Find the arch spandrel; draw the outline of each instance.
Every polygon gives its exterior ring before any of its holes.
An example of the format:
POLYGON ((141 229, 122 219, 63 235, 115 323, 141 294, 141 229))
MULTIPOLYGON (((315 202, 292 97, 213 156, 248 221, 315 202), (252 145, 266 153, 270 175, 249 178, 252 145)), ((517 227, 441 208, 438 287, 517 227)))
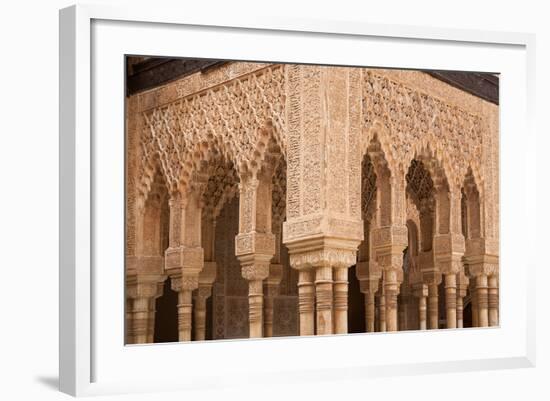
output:
POLYGON ((141 142, 149 153, 157 151, 167 178, 171 191, 184 191, 199 162, 218 154, 233 162, 238 170, 255 172, 261 166, 270 141, 275 141, 283 152, 285 148, 284 127, 284 66, 272 65, 265 68, 177 100, 159 107, 143 111, 144 127, 141 131, 141 142))
POLYGON ((380 140, 388 150, 387 159, 396 166, 407 166, 419 150, 430 145, 435 156, 444 166, 451 184, 457 185, 466 172, 469 165, 476 165, 482 158, 483 124, 482 117, 465 110, 379 74, 375 70, 369 69, 363 73, 363 115, 368 137, 371 129, 380 130, 382 126, 387 136, 380 140))

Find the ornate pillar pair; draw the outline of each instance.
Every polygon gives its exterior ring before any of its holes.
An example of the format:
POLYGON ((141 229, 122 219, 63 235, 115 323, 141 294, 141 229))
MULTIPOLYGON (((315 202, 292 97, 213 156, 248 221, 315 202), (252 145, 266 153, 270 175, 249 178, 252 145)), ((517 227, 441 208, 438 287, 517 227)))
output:
POLYGON ((356 263, 357 248, 363 237, 363 225, 361 219, 361 154, 360 139, 362 122, 361 117, 361 70, 348 68, 296 65, 290 65, 285 68, 287 125, 287 185, 286 220, 283 227, 283 240, 289 251, 291 266, 299 271, 299 314, 301 335, 347 333, 347 304, 348 268, 356 263))
POLYGON ((382 282, 384 298, 383 302, 385 310, 381 317, 385 317, 385 330, 390 331, 398 331, 398 297, 400 290, 400 286, 403 281, 403 253, 408 244, 408 230, 405 224, 405 176, 398 171, 391 172, 383 160, 379 159, 375 165, 377 180, 378 223, 377 228, 373 230, 373 249, 376 261, 382 270, 382 282))
POLYGON ((199 274, 198 281, 198 287, 193 293, 194 315, 194 339, 198 341, 206 340, 206 303, 212 294, 212 287, 216 277, 217 265, 214 260, 215 244, 215 232, 216 222, 213 216, 212 207, 207 210, 203 208, 201 227, 201 243, 203 248, 204 262, 203 268, 199 274))
POLYGON ((277 216, 273 223, 273 229, 275 237, 275 253, 269 267, 269 274, 267 278, 264 282, 264 337, 273 337, 273 320, 275 304, 275 298, 279 293, 279 287, 283 277, 283 266, 281 263, 281 249, 282 223, 280 220, 281 216, 277 216))
POLYGON ((366 332, 375 332, 376 310, 376 295, 379 289, 382 275, 382 271, 379 265, 373 260, 370 261, 358 262, 356 266, 356 273, 357 277, 360 282, 360 291, 364 294, 365 304, 365 310, 366 332))
POLYGON ((199 276, 204 266, 204 252, 201 245, 202 193, 199 189, 193 189, 183 195, 177 193, 169 200, 170 214, 169 247, 165 254, 165 266, 166 272, 171 278, 172 289, 178 293, 178 323, 179 341, 190 341, 192 337, 192 315, 193 301, 192 297, 193 291, 199 288, 199 276))
POLYGON ((235 244, 236 255, 241 265, 242 276, 249 282, 249 334, 250 338, 264 337, 264 318, 263 314, 264 302, 263 284, 270 274, 270 264, 275 252, 275 237, 272 233, 271 215, 272 195, 272 166, 267 166, 267 170, 253 174, 243 175, 239 186, 240 193, 239 204, 239 233, 236 237, 235 244))
POLYGON ((434 257, 437 270, 444 276, 446 319, 447 328, 457 328, 457 296, 461 296, 457 291, 457 275, 464 272, 463 257, 465 250, 465 240, 462 231, 461 193, 460 189, 454 187, 449 189, 446 185, 436 186, 436 222, 437 232, 434 238, 434 257))
POLYGON ((441 274, 434 261, 434 255, 433 250, 420 252, 418 256, 418 263, 420 267, 420 279, 414 283, 415 293, 419 301, 419 320, 425 324, 424 329, 439 329, 439 286, 442 280, 441 274))

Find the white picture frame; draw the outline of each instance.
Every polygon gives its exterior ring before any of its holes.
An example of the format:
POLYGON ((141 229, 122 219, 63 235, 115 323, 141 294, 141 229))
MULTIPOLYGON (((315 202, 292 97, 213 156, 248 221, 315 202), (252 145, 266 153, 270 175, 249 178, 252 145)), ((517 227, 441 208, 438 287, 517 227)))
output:
POLYGON ((180 11, 149 7, 114 8, 102 5, 79 5, 60 10, 60 390, 73 395, 87 395, 144 391, 199 389, 245 385, 252 377, 257 382, 337 379, 345 377, 360 380, 366 377, 535 366, 534 270, 534 252, 518 253, 533 246, 521 234, 533 229, 536 215, 535 198, 535 135, 532 125, 534 108, 534 35, 528 34, 372 24, 357 22, 243 17, 242 19, 187 15, 180 11), (348 45, 372 47, 372 66, 410 68, 447 69, 460 52, 480 55, 453 65, 455 69, 465 69, 465 61, 473 69, 502 64, 506 70, 487 70, 502 73, 501 92, 501 327, 463 331, 443 330, 428 334, 437 351, 420 360, 415 353, 376 354, 376 350, 405 344, 412 349, 424 345, 426 333, 416 332, 320 337, 137 346, 125 347, 118 327, 111 332, 101 329, 119 318, 123 323, 121 247, 116 255, 100 250, 102 241, 111 241, 115 246, 123 244, 118 225, 108 233, 102 228, 122 221, 121 174, 113 174, 111 167, 121 167, 124 122, 123 85, 122 54, 134 54, 268 60, 270 55, 277 61, 365 65, 365 54, 345 54, 348 45), (191 35, 201 43, 201 50, 194 48, 191 54, 183 54, 177 43, 182 35, 191 35), (287 369, 279 355, 286 352, 312 357, 307 363, 297 363, 287 369), (193 361, 192 368, 180 367, 178 374, 170 374, 170 369, 182 354, 193 361), (229 35, 238 46, 216 46, 216 35, 229 35), (214 370, 199 360, 202 354, 208 361, 217 356, 225 361, 214 370), (120 271, 97 272, 97 265, 104 262, 120 267, 120 271), (525 182, 523 193, 513 192, 507 180, 525 182), (121 304, 105 314, 107 302, 118 300, 121 304), (515 152, 515 169, 506 166, 511 152, 515 152), (329 56, 319 51, 320 44, 335 51, 329 56), (254 362, 258 356, 272 358, 269 364, 254 362), (436 47, 441 59, 428 58, 436 47), (316 359, 315 353, 321 346, 326 354, 316 359), (141 365, 144 371, 140 373, 131 367, 141 365), (109 138, 96 132, 112 132, 109 138), (94 296, 99 289, 102 294, 101 300, 94 296), (455 348, 444 348, 444 344, 456 344, 455 348), (401 51, 390 51, 393 46, 400 46, 401 51), (114 198, 109 202, 107 189, 114 198), (263 46, 254 45, 260 38, 263 46), (508 247, 512 240, 518 246, 508 247))

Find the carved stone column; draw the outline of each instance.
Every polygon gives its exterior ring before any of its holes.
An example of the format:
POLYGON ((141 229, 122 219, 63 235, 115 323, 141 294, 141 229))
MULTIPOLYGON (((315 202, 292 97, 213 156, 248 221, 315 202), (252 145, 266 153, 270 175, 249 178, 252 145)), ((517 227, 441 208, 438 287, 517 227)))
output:
POLYGON ((334 326, 333 325, 333 270, 331 266, 320 266, 316 268, 315 273, 316 314, 316 320, 317 334, 332 334, 334 326))
POLYGON ((360 283, 360 291, 364 294, 365 302, 365 310, 366 328, 367 332, 375 332, 375 296, 380 284, 380 279, 382 275, 382 271, 375 261, 369 261, 367 262, 358 262, 356 266, 356 275, 360 283))
POLYGON ((274 298, 279 294, 279 286, 281 282, 283 274, 283 264, 276 264, 272 263, 269 267, 269 274, 265 282, 264 289, 265 298, 264 307, 264 337, 273 337, 273 324, 274 302, 274 298))
POLYGON ((331 334, 335 331, 347 333, 347 324, 344 317, 347 301, 343 299, 347 278, 347 269, 356 263, 357 248, 363 237, 363 225, 361 219, 361 108, 362 100, 360 71, 346 68, 293 65, 285 68, 287 123, 287 183, 286 220, 283 225, 283 241, 289 251, 291 267, 300 271, 299 285, 301 334, 310 334, 312 330, 310 285, 313 274, 315 283, 317 334, 331 334), (333 320, 334 300, 338 306, 333 320))
POLYGON ((422 284, 426 286, 428 292, 427 295, 427 329, 439 329, 439 313, 438 308, 439 300, 438 287, 442 280, 442 277, 438 269, 435 265, 433 251, 423 251, 418 256, 418 262, 421 269, 422 280, 422 284))
POLYGON ((488 316, 489 326, 499 326, 498 307, 499 302, 498 297, 498 274, 493 274, 488 277, 488 316))
POLYGON ((432 282, 428 286, 428 329, 439 329, 439 320, 438 297, 438 285, 432 282))
POLYGON ((172 290, 176 291, 178 294, 178 332, 179 341, 191 341, 192 327, 192 307, 193 309, 192 297, 193 291, 198 288, 198 277, 195 275, 181 275, 178 277, 174 275, 171 281, 172 290))
POLYGON ((184 196, 174 196, 169 200, 170 212, 170 224, 169 247, 165 253, 165 266, 166 272, 171 278, 172 289, 178 293, 178 328, 180 341, 190 341, 192 326, 192 293, 199 287, 199 275, 204 265, 204 252, 201 246, 201 220, 202 216, 201 191, 194 190, 184 196))
POLYGON ((478 318, 478 327, 488 327, 488 291, 487 274, 481 273, 476 276, 476 282, 475 280, 476 287, 478 318))
POLYGON ((387 331, 398 331, 398 297, 400 284, 402 281, 402 270, 392 269, 388 269, 384 271, 384 290, 385 294, 386 322, 386 327, 387 331))
POLYGON ((386 299, 384 291, 384 287, 382 284, 377 296, 379 308, 378 309, 379 321, 378 328, 379 332, 383 332, 387 331, 386 318, 386 299))
POLYGON ((333 268, 334 290, 334 334, 346 334, 348 331, 348 267, 333 268))
POLYGON ((454 188, 450 189, 441 186, 436 189, 436 200, 437 210, 436 214, 437 228, 437 233, 434 239, 434 258, 437 269, 444 275, 446 313, 446 320, 447 328, 457 328, 456 304, 457 282, 456 277, 458 273, 464 270, 462 262, 463 256, 465 252, 465 240, 461 230, 461 194, 460 189, 454 188))
POLYGON ((376 260, 383 272, 382 278, 385 301, 385 318, 387 331, 398 331, 398 311, 397 298, 403 278, 403 252, 408 244, 408 230, 405 224, 406 215, 405 192, 405 175, 397 171, 391 172, 384 159, 378 157, 373 159, 377 180, 377 202, 378 210, 376 227, 373 231, 373 249, 376 260))
POLYGON ((203 270, 199 273, 199 281, 198 288, 194 294, 194 336, 196 341, 201 341, 206 339, 206 305, 207 299, 212 295, 212 287, 215 280, 217 267, 216 262, 210 261, 205 261, 203 270))
POLYGON ((457 308, 456 303, 457 295, 457 291, 456 274, 445 274, 445 296, 446 312, 447 328, 457 328, 457 308))
POLYGON ((270 263, 275 253, 275 236, 271 231, 271 206, 272 202, 271 193, 271 170, 256 176, 241 176, 239 204, 239 233, 236 237, 235 248, 236 255, 241 265, 241 274, 249 283, 249 334, 251 338, 263 337, 263 280, 268 279, 270 263))
POLYGON ((300 336, 309 335, 315 335, 315 306, 314 277, 313 269, 303 269, 299 271, 298 286, 299 317, 300 325, 300 336))
POLYGON ((418 284, 413 287, 413 292, 414 296, 418 298, 419 330, 427 330, 427 304, 428 290, 428 286, 424 284, 418 284))
POLYGON ((457 275, 457 291, 456 304, 457 326, 459 328, 463 328, 463 321, 464 299, 467 293, 469 281, 463 271, 457 275))
POLYGON ((470 287, 471 301, 472 325, 474 327, 479 327, 478 309, 477 296, 475 281, 476 281, 475 277, 470 277, 470 284, 469 289, 470 287))

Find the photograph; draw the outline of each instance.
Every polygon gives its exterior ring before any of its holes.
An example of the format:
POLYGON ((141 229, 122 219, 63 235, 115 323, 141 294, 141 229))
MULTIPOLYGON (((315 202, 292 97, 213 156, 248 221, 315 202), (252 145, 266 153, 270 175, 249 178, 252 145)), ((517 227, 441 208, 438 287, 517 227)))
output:
POLYGON ((125 55, 125 267, 125 345, 212 340, 391 332, 417 330, 430 337, 432 330, 499 327, 499 73, 388 68, 125 55))

